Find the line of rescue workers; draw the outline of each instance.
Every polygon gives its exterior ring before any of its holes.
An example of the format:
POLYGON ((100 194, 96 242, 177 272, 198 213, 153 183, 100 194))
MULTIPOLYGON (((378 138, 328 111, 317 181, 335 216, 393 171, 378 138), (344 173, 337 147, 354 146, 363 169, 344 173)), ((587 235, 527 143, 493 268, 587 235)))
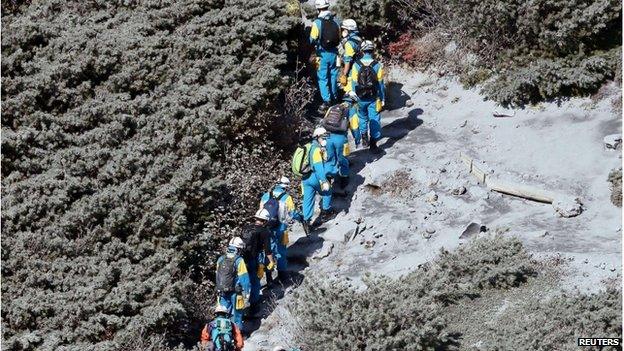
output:
MULTIPOLYGON (((352 19, 339 20, 329 9, 329 0, 315 0, 318 15, 310 28, 309 41, 316 49, 310 60, 316 71, 319 90, 323 102, 319 108, 319 113, 324 116, 319 126, 314 129, 311 142, 296 149, 292 161, 292 170, 295 176, 301 177, 302 211, 298 211, 290 192, 291 181, 285 175, 270 189, 261 196, 259 209, 250 223, 242 229, 242 236, 231 238, 225 253, 217 260, 216 277, 217 303, 214 320, 205 325, 201 333, 201 344, 206 350, 221 351, 241 351, 244 345, 243 335, 245 331, 243 321, 247 317, 252 317, 261 310, 261 281, 265 276, 269 288, 276 279, 283 283, 288 280, 288 265, 287 254, 289 241, 288 228, 296 221, 301 223, 307 235, 319 225, 334 218, 335 212, 332 207, 332 195, 345 195, 349 177, 349 151, 348 134, 350 130, 357 150, 368 147, 375 153, 378 149, 377 143, 381 138, 380 114, 385 102, 385 90, 382 64, 374 58, 374 43, 360 37, 356 22, 352 19), (316 220, 312 222, 316 195, 321 196, 320 213, 316 220), (277 270, 277 278, 272 276, 277 270)), ((274 351, 286 351, 281 347, 276 347, 274 351)))

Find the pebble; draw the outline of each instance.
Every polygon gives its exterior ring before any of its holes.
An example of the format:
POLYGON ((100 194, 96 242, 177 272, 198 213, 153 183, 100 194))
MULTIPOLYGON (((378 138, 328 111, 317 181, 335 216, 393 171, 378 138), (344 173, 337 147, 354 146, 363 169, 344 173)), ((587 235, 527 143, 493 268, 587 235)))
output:
POLYGON ((438 200, 438 196, 434 191, 430 191, 432 192, 427 193, 426 197, 426 201, 429 203, 434 203, 438 200))
POLYGON ((414 104, 412 100, 410 99, 409 99, 405 102, 405 106, 408 107, 412 107, 414 104))
POLYGON ((451 194, 457 196, 465 194, 467 190, 466 189, 464 186, 460 186, 455 188, 454 187, 451 191, 451 194))
POLYGON ((467 120, 464 120, 460 125, 461 128, 465 127, 467 124, 467 120))

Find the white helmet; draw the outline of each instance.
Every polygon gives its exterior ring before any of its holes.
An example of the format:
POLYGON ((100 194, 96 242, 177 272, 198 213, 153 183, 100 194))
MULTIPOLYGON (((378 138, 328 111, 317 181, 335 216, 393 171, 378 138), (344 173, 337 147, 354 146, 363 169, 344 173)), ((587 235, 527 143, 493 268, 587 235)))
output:
POLYGON ((233 237, 229 242, 228 246, 234 247, 238 249, 243 249, 245 246, 244 241, 239 237, 233 237))
POLYGON ((318 127, 314 129, 312 137, 315 138, 326 135, 327 134, 327 130, 323 127, 318 127))
POLYGON ((279 181, 278 184, 283 186, 284 187, 288 188, 290 185, 290 181, 288 177, 282 176, 279 181))
POLYGON ((317 10, 325 9, 329 8, 330 4, 329 5, 329 0, 315 0, 315 6, 317 10))
POLYGON ((341 24, 341 28, 350 31, 357 31, 357 25, 355 20, 351 19, 345 19, 341 24))
POLYGON ((374 45, 372 41, 368 40, 364 40, 361 45, 361 50, 364 51, 373 51, 374 49, 374 45))
POLYGON ((257 211, 254 217, 262 220, 268 221, 270 217, 269 211, 263 208, 257 211))
POLYGON ((224 306, 220 304, 219 304, 215 307, 214 311, 215 315, 217 313, 225 313, 229 314, 229 309, 224 306))

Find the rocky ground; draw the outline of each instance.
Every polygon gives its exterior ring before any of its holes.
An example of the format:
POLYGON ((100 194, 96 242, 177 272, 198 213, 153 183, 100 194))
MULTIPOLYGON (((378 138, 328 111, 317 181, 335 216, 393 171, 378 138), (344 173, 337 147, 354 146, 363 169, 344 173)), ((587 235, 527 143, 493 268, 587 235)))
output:
MULTIPOLYGON (((567 262, 565 271, 557 284, 557 289, 599 290, 604 279, 621 276, 621 209, 611 202, 609 172, 621 166, 621 149, 606 146, 605 141, 613 146, 616 138, 605 136, 622 133, 620 114, 613 111, 610 100, 585 98, 512 110, 504 109, 492 102, 484 101, 477 91, 466 90, 453 80, 408 72, 395 67, 389 76, 392 101, 383 115, 383 135, 379 155, 363 150, 352 153, 353 173, 348 196, 334 201, 341 214, 310 237, 305 237, 298 223, 292 228, 290 253, 293 273, 300 280, 312 272, 357 281, 366 273, 400 275, 435 257, 440 248, 452 249, 476 236, 494 233, 519 237, 537 257, 559 257, 567 262), (566 199, 578 199, 582 213, 573 217, 562 217, 552 205, 494 192, 478 182, 460 158, 460 152, 473 158, 480 169, 499 180, 523 184, 565 195, 566 199)), ((287 311, 283 308, 296 284, 267 292, 271 300, 260 319, 250 324, 255 329, 244 350, 266 350, 277 344, 288 344, 288 332, 282 326, 287 323, 287 311)))

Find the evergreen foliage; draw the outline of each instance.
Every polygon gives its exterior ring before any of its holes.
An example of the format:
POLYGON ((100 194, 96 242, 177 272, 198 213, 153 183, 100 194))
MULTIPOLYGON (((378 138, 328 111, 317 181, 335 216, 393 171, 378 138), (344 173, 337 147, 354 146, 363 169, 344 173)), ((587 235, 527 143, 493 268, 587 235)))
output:
MULTIPOLYGON (((594 93, 608 80, 616 79, 621 60, 622 6, 620 0, 545 0, 523 1, 489 0, 482 1, 472 0, 406 0, 379 3, 371 0, 340 0, 338 7, 367 27, 379 29, 408 50, 389 50, 400 53, 399 58, 417 66, 423 66, 418 60, 438 57, 437 64, 451 69, 468 85, 483 83, 483 92, 487 97, 505 105, 522 105, 571 96, 588 95, 594 93), (410 55, 422 45, 416 38, 424 37, 434 33, 442 43, 454 42, 461 54, 449 60, 448 54, 410 55), (467 60, 466 53, 477 54, 476 59, 467 60), (412 38, 414 44, 404 43, 405 38, 412 38), (417 34, 412 36, 407 34, 406 28, 417 34), (377 13, 372 12, 373 7, 383 9, 377 13), (350 14, 348 9, 357 9, 350 14)), ((443 46, 423 48, 442 51, 443 46)))
MULTIPOLYGON (((437 259, 404 276, 395 279, 381 276, 364 278, 365 288, 356 288, 345 282, 319 277, 307 280, 294 294, 295 301, 288 305, 301 334, 296 335, 296 343, 307 350, 462 350, 471 349, 472 345, 462 344, 462 331, 449 328, 454 308, 464 303, 476 302, 485 295, 493 292, 520 288, 546 268, 530 256, 518 240, 495 236, 476 240, 452 252, 442 251, 437 259)), ((547 301, 532 299, 529 306, 510 310, 511 317, 505 317, 517 322, 504 325, 493 323, 481 350, 506 350, 511 349, 532 350, 573 349, 578 336, 617 336, 621 323, 620 309, 621 301, 621 289, 611 288, 605 292, 591 295, 572 294, 553 298, 547 301), (546 343, 537 348, 536 342, 546 339, 546 343)), ((502 316, 490 316, 494 320, 502 316)))
POLYGON ((56 1, 3 2, 2 41, 2 250, 3 350, 77 350, 156 349, 161 342, 174 343, 188 339, 197 340, 201 319, 213 300, 211 284, 201 283, 212 278, 214 261, 234 228, 255 210, 258 193, 278 176, 274 171, 282 166, 280 152, 272 143, 278 97, 287 83, 282 71, 286 62, 287 41, 296 22, 285 13, 285 2, 274 0, 56 1))

